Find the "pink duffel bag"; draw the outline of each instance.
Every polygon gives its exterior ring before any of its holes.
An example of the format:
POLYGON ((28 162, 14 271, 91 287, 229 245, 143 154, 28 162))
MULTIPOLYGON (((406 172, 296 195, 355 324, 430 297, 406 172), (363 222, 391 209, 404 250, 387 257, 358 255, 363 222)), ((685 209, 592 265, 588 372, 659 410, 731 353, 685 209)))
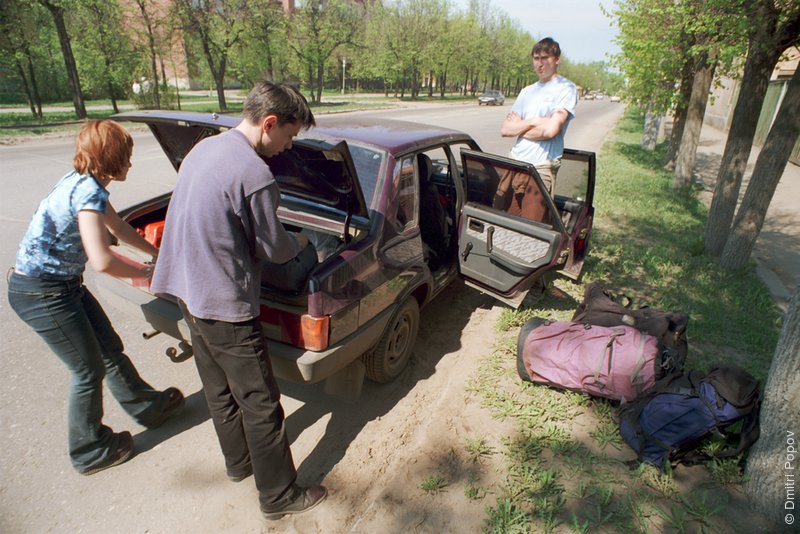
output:
POLYGON ((538 383, 620 401, 631 401, 655 384, 658 357, 657 338, 644 334, 630 326, 605 327, 564 321, 548 321, 534 317, 523 326, 518 341, 518 372, 523 379, 538 383))

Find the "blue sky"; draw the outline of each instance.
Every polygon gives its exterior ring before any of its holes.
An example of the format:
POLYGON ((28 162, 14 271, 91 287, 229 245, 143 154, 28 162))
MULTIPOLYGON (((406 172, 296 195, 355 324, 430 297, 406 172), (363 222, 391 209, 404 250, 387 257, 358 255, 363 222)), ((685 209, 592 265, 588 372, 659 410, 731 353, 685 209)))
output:
MULTIPOLYGON (((562 49, 562 54, 574 62, 608 61, 606 54, 619 52, 618 48, 613 42, 617 28, 609 26, 611 20, 601 12, 600 3, 608 10, 613 10, 614 6, 613 0, 488 0, 493 9, 502 10, 513 19, 518 21, 521 27, 529 32, 534 38, 551 37, 558 41, 562 49)), ((470 0, 453 0, 455 5, 461 10, 466 10, 470 0)))

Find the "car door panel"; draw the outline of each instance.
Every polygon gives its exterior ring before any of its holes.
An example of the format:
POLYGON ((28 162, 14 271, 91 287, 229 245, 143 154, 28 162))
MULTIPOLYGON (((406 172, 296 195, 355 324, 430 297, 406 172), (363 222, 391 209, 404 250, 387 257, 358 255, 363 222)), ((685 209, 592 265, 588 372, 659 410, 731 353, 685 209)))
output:
POLYGON ((559 233, 517 218, 512 217, 468 203, 462 211, 463 224, 459 242, 461 275, 468 279, 491 288, 502 294, 507 294, 524 279, 541 270, 550 266, 561 244, 561 237, 559 233))
MULTIPOLYGON (((516 307, 527 290, 543 273, 563 265, 568 257, 563 252, 568 243, 569 237, 559 216, 559 212, 538 174, 532 165, 502 157, 469 150, 462 150, 466 201, 459 215, 459 260, 460 273, 468 283, 516 307), (503 186, 507 189, 510 183, 524 184, 526 193, 534 195, 542 204, 544 210, 536 216, 541 220, 533 220, 514 212, 513 208, 499 209, 497 199, 503 186)), ((503 195, 516 202, 514 195, 503 195)))

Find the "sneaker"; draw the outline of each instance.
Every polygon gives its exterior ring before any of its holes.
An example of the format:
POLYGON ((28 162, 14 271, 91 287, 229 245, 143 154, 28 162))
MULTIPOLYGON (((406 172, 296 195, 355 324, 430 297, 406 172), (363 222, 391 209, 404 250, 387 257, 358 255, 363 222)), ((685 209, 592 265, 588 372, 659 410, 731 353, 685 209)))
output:
POLYGON ((323 486, 312 486, 301 491, 301 494, 293 501, 283 507, 273 510, 265 510, 262 506, 262 512, 266 520, 276 520, 290 514, 297 514, 305 512, 312 509, 326 499, 327 495, 327 489, 323 486))
POLYGON ((253 474, 252 465, 248 464, 240 473, 235 474, 227 470, 227 475, 230 481, 237 483, 244 480, 253 474))
POLYGON ((80 474, 87 476, 117 465, 121 464, 130 459, 133 453, 133 440, 131 434, 126 431, 118 434, 118 440, 116 449, 109 454, 109 456, 94 466, 80 472, 80 474))
POLYGON ((160 427, 167 419, 181 411, 185 404, 185 398, 181 391, 174 387, 170 387, 161 393, 167 397, 167 400, 161 413, 161 414, 152 421, 144 425, 149 429, 154 429, 160 427))

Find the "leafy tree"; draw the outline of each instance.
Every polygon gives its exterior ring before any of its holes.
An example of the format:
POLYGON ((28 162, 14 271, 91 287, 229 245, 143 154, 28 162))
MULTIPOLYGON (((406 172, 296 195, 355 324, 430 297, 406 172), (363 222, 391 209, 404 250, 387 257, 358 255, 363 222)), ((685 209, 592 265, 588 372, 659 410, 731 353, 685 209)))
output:
POLYGON ((689 102, 687 107, 685 120, 682 126, 683 131, 678 149, 672 184, 674 189, 686 189, 691 185, 692 175, 696 161, 696 152, 712 82, 717 65, 717 57, 716 50, 702 50, 696 58, 689 102))
MULTIPOLYGON (((461 47, 461 37, 456 30, 459 26, 458 18, 450 17, 450 5, 444 1, 440 6, 441 11, 439 17, 430 24, 435 25, 434 36, 435 41, 431 49, 430 63, 436 78, 440 97, 444 99, 447 88, 448 74, 461 47)), ((432 82, 429 86, 429 96, 432 96, 433 85, 432 82)))
POLYGON ((705 250, 710 256, 718 257, 722 252, 729 237, 744 172, 751 149, 761 108, 763 104, 772 70, 783 51, 790 46, 800 43, 800 2, 789 0, 746 0, 748 27, 748 50, 740 89, 718 175, 705 229, 705 250))
POLYGON ((38 0, 38 2, 48 10, 52 17, 57 30, 62 53, 72 94, 73 102, 77 118, 81 119, 85 119, 87 115, 78 71, 71 45, 71 39, 67 30, 65 19, 65 8, 72 6, 73 0, 38 0))
POLYGON ((741 49, 743 17, 740 12, 741 0, 700 0, 689 2, 676 2, 672 0, 619 0, 613 13, 618 19, 620 52, 612 60, 626 78, 626 98, 656 115, 672 110, 675 117, 675 126, 668 156, 668 167, 678 157, 673 185, 679 189, 688 186, 695 161, 697 143, 710 87, 715 69, 726 72, 741 49))
POLYGON ((103 90, 111 100, 114 112, 119 112, 117 100, 125 94, 127 83, 133 75, 130 67, 134 62, 132 46, 123 28, 123 15, 117 1, 99 0, 83 0, 78 7, 78 16, 74 18, 79 29, 76 47, 83 60, 79 69, 89 91, 93 89, 103 90))
POLYGON ((311 88, 311 102, 320 102, 324 83, 324 71, 326 63, 341 45, 356 45, 356 39, 362 26, 363 14, 362 8, 346 0, 307 0, 290 19, 289 45, 306 70, 311 88))
POLYGON ((282 79, 285 69, 286 59, 280 43, 286 39, 286 18, 280 5, 272 0, 247 0, 249 16, 245 20, 244 38, 240 40, 236 66, 242 77, 252 83, 261 79, 277 80, 282 79))
POLYGON ((680 30, 681 15, 675 2, 671 0, 618 0, 612 15, 616 18, 619 31, 616 41, 622 51, 612 57, 612 64, 618 68, 627 81, 625 95, 627 100, 643 109, 649 108, 658 114, 668 111, 675 105, 675 81, 681 79, 680 73, 688 59, 688 50, 692 43, 680 30))
POLYGON ((231 50, 239 41, 244 30, 244 22, 249 14, 246 4, 236 0, 175 0, 175 7, 186 32, 199 43, 213 79, 217 93, 220 111, 227 111, 227 106, 224 93, 225 77, 231 50))
POLYGON ((696 161, 696 152, 706 107, 714 74, 717 69, 726 74, 730 72, 734 59, 740 56, 743 51, 744 38, 747 21, 743 15, 743 3, 749 0, 703 0, 681 4, 680 8, 685 14, 680 30, 681 34, 689 37, 693 42, 689 56, 695 63, 693 84, 675 165, 673 184, 674 189, 685 189, 690 185, 692 174, 696 161))
POLYGON ((744 265, 749 259, 763 225, 769 205, 800 133, 800 68, 796 68, 776 117, 756 162, 751 178, 740 207, 735 217, 730 235, 727 240, 719 262, 722 267, 728 269, 736 269, 744 265))
POLYGON ((134 0, 143 24, 147 40, 146 47, 150 63, 149 67, 150 71, 150 75, 153 81, 151 88, 153 92, 153 103, 156 109, 160 109, 161 105, 161 99, 159 83, 159 75, 157 63, 158 54, 157 49, 157 44, 159 40, 156 35, 157 28, 161 25, 160 19, 156 14, 157 7, 152 0, 134 0))
POLYGON ((33 9, 19 1, 11 0, 1 0, 0 5, 0 51, 3 57, 9 59, 20 78, 33 116, 42 119, 42 103, 34 65, 36 61, 33 50, 38 38, 38 25, 41 21, 39 10, 33 9))

